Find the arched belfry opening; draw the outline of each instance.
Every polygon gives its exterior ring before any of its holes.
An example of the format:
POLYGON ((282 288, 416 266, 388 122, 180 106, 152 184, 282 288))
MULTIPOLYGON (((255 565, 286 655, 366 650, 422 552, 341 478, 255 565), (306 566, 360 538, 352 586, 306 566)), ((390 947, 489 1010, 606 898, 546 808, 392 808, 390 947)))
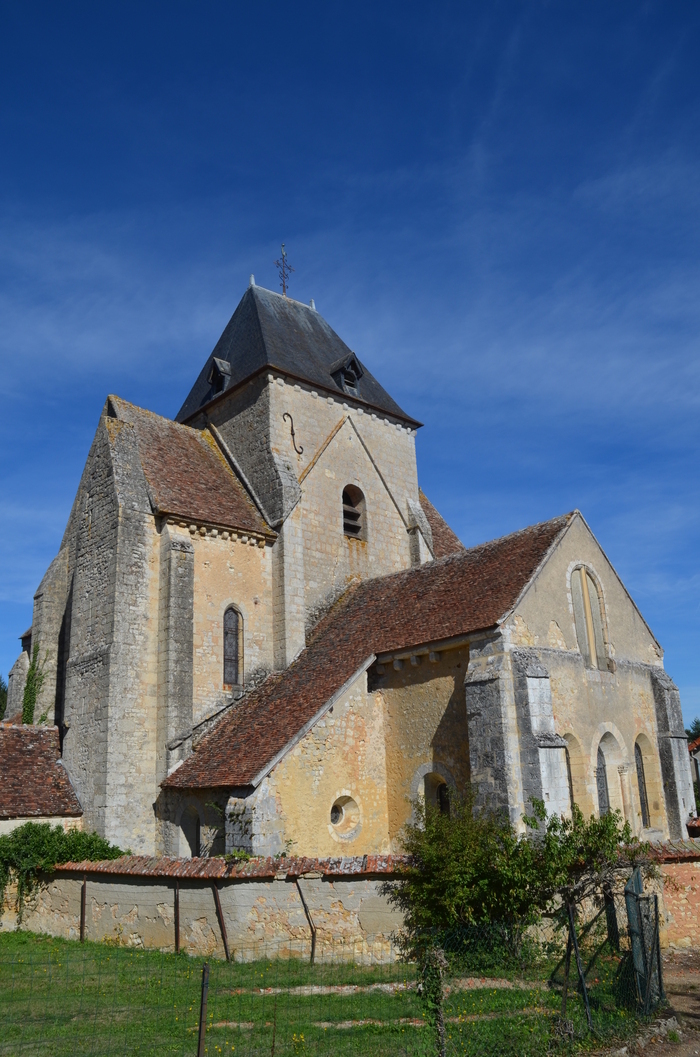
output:
POLYGON ((348 485, 343 489, 342 500, 343 532, 346 537, 361 540, 366 540, 366 505, 364 495, 360 489, 353 485, 348 485))

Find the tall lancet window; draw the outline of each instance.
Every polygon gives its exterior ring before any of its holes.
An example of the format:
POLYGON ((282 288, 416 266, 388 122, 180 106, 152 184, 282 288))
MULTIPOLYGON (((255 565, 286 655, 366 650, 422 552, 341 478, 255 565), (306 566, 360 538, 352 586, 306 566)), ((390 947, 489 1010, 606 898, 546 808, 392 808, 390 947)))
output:
POLYGON ((579 567, 573 571, 571 578, 571 588, 577 638, 580 650, 587 667, 607 670, 608 665, 604 639, 600 600, 597 587, 591 575, 585 568, 579 567))
POLYGON ((643 757, 640 745, 636 742, 635 747, 635 759, 638 783, 643 828, 648 828, 650 825, 650 817, 646 783, 643 757))
POLYGON ((241 646, 241 638, 242 622, 239 612, 233 607, 229 607, 224 614, 223 628, 224 640, 224 685, 231 687, 239 684, 242 667, 241 646))
POLYGON ((605 754, 599 745, 597 755, 596 777, 599 811, 599 817, 602 817, 610 812, 610 804, 605 754))

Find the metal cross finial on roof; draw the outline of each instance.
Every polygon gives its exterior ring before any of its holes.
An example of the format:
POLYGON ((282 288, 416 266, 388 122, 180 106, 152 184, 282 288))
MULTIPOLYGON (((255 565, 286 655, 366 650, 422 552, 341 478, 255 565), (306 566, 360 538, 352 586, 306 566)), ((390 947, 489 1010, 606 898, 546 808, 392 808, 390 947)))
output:
POLYGON ((281 282, 280 282, 285 298, 287 295, 287 289, 290 273, 296 270, 288 264, 287 255, 284 242, 281 245, 281 258, 273 263, 278 269, 281 282))

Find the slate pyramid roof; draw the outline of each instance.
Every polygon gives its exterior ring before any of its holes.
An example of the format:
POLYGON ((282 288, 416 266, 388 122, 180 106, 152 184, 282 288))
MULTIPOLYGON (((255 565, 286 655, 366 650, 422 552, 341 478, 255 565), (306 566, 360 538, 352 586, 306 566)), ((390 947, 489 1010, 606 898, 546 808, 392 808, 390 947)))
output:
POLYGON ((421 425, 403 411, 357 357, 362 370, 357 397, 349 396, 333 376, 340 363, 354 354, 317 311, 306 305, 252 284, 246 291, 176 417, 177 422, 185 422, 215 399, 265 370, 274 368, 288 376, 330 393, 343 394, 343 399, 352 404, 358 404, 395 417, 414 426, 421 425), (230 366, 230 375, 224 375, 225 385, 222 393, 217 393, 211 378, 214 359, 230 366))

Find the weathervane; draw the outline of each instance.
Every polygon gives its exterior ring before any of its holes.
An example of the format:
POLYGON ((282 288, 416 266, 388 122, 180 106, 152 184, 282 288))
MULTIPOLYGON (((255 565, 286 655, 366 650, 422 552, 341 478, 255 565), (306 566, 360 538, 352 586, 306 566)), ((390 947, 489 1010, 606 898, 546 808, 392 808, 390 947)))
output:
POLYGON ((283 294, 286 298, 290 273, 296 270, 288 264, 287 255, 284 242, 281 245, 281 258, 274 262, 279 272, 283 294))

